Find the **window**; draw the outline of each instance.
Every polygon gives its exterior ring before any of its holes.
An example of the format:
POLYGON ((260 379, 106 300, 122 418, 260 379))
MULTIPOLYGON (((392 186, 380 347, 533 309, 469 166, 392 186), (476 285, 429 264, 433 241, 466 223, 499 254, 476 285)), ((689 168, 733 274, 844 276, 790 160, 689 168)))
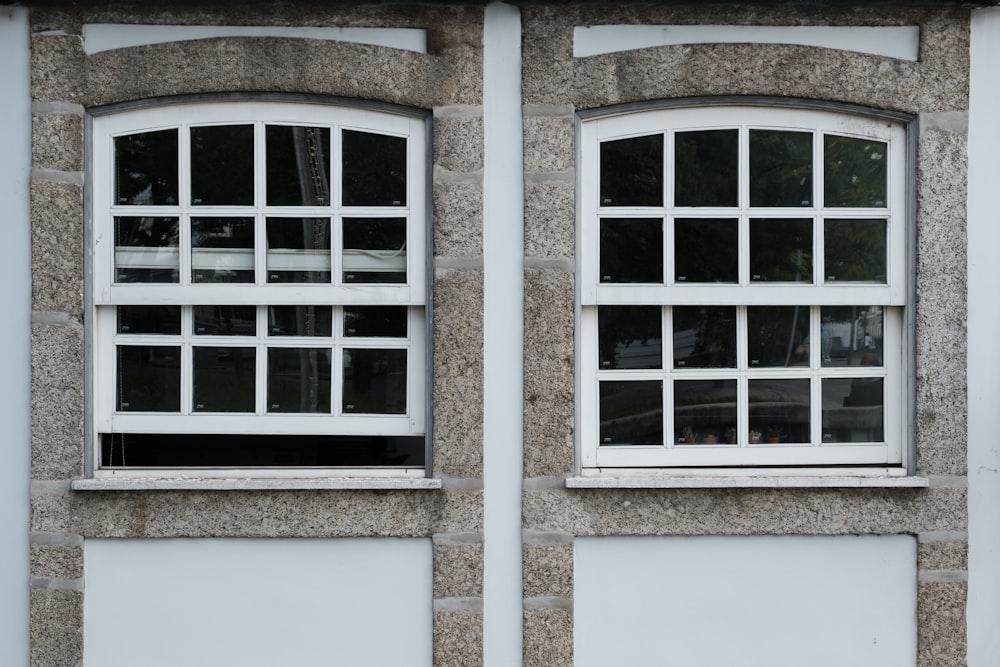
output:
POLYGON ((425 118, 417 115, 327 105, 258 101, 168 105, 100 113, 93 118, 91 266, 94 441, 96 473, 177 467, 295 469, 350 466, 421 475, 425 464, 426 405, 425 118))
POLYGON ((583 468, 625 467, 870 465, 895 466, 905 464, 907 341, 907 128, 902 117, 863 115, 799 108, 750 105, 669 108, 584 118, 581 128, 578 294, 580 301, 578 429, 583 468))

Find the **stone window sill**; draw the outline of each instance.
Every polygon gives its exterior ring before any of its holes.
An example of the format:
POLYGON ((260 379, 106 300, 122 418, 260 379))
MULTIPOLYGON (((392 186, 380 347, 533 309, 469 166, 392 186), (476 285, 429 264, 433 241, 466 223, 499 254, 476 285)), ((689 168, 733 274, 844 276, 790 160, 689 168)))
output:
POLYGON ((133 491, 156 490, 368 490, 433 490, 442 488, 441 479, 431 478, 376 477, 271 478, 167 477, 103 477, 73 480, 70 487, 75 491, 133 491))
POLYGON ((717 470, 710 474, 687 472, 667 472, 659 470, 654 472, 604 473, 570 477, 565 480, 565 487, 573 489, 620 489, 633 488, 657 489, 766 488, 924 488, 930 485, 929 479, 925 477, 885 474, 843 474, 839 475, 819 474, 782 474, 760 471, 753 472, 737 470, 727 471, 717 470))

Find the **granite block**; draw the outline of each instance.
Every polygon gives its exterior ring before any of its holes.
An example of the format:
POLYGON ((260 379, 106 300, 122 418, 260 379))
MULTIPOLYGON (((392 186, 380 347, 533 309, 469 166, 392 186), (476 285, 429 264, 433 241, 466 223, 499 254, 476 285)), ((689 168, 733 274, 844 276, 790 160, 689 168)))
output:
POLYGON ((524 239, 526 256, 534 258, 573 258, 575 254, 575 190, 572 171, 550 179, 526 179, 524 212, 525 224, 524 239))
POLYGON ((964 540, 959 541, 935 541, 921 542, 918 547, 918 569, 922 571, 935 570, 948 570, 965 571, 968 566, 968 543, 964 540))
POLYGON ((32 167, 71 172, 79 172, 83 170, 83 119, 81 114, 35 114, 32 119, 32 167))
POLYGON ((438 114, 436 110, 433 124, 434 140, 434 151, 433 162, 435 167, 452 172, 464 173, 481 171, 483 167, 483 124, 481 107, 448 107, 449 111, 460 109, 465 113, 454 113, 438 114))
POLYGON ((529 173, 534 172, 560 172, 572 168, 575 163, 575 138, 574 117, 570 115, 525 115, 523 119, 524 145, 524 170, 529 173))
POLYGON ((65 324, 35 323, 32 327, 32 383, 31 387, 32 461, 32 474, 34 479, 61 479, 81 476, 83 467, 84 381, 83 372, 83 329, 79 322, 69 319, 65 324))
POLYGON ((82 187, 68 183, 48 182, 35 180, 31 185, 32 293, 33 310, 63 312, 78 316, 82 313, 83 303, 84 249, 83 244, 83 208, 82 187))
POLYGON ((523 597, 551 597, 572 598, 573 594, 574 549, 572 544, 546 545, 524 544, 523 549, 523 597))
POLYGON ((444 544, 434 543, 434 598, 463 597, 482 597, 483 560, 483 544, 444 544))
POLYGON ((30 595, 30 635, 31 639, 30 660, 31 667, 77 667, 81 664, 83 647, 82 616, 83 594, 78 591, 33 589, 30 595))
POLYGON ((918 667, 954 667, 965 663, 966 647, 966 618, 967 582, 956 582, 926 582, 918 584, 918 607, 917 611, 918 633, 918 667))
POLYGON ((435 171, 435 180, 433 190, 433 255, 440 257, 480 257, 482 253, 483 213, 483 190, 481 173, 454 175, 450 172, 435 171))
POLYGON ((573 616, 571 612, 559 609, 534 609, 524 611, 524 628, 523 649, 524 667, 573 667, 573 616))
POLYGON ((30 549, 31 575, 35 577, 42 577, 52 579, 78 579, 83 577, 83 549, 78 546, 41 546, 33 545, 30 549))
POLYGON ((433 644, 433 667, 480 667, 483 663, 483 636, 482 615, 470 612, 437 611, 434 615, 433 644))

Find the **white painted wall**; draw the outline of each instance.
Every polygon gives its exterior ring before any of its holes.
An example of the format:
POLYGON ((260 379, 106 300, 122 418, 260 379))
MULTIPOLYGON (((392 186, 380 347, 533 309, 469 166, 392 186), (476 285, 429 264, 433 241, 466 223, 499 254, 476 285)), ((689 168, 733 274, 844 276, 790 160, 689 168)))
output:
POLYGON ((721 537, 635 537, 577 538, 575 545, 574 637, 575 667, 679 665, 686 667, 898 667, 916 664, 916 540, 911 536, 785 536, 721 537))
POLYGON ((969 593, 967 614, 968 632, 967 664, 971 667, 995 667, 1000 655, 1000 541, 1000 523, 996 520, 1000 505, 1000 409, 1000 304, 997 299, 1000 288, 1000 273, 997 269, 997 252, 1000 244, 1000 122, 1000 8, 974 10, 972 23, 969 131, 968 276, 968 357, 969 593))
POLYGON ((26 667, 29 662, 29 560, 30 399, 30 242, 29 186, 31 163, 30 63, 28 12, 24 7, 0 7, 0 62, 4 65, 0 79, 0 146, 4 147, 0 162, 0 224, 3 230, 3 242, 0 246, 0 282, 3 286, 4 327, 0 327, 0 347, 4 352, 0 375, 0 421, 4 427, 3 464, 0 468, 0 625, 0 649, 3 664, 12 667, 26 667))
POLYGON ((353 667, 426 666, 432 665, 432 560, 430 539, 346 538, 338 539, 221 539, 89 540, 85 542, 84 667, 216 667, 227 665, 250 667, 349 665, 353 667))

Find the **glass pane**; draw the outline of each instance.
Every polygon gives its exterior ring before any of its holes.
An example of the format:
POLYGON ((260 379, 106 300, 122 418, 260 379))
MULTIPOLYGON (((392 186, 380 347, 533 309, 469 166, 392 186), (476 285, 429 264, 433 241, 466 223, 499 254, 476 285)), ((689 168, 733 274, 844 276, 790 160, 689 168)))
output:
POLYGON ((721 282, 734 283, 738 282, 738 257, 739 253, 738 224, 737 219, 675 219, 674 226, 675 281, 680 282, 721 282))
POLYGON ((599 360, 601 369, 655 369, 662 368, 662 309, 658 306, 598 306, 599 341, 599 360))
POLYGON ((190 129, 191 143, 191 200, 193 205, 254 205, 254 133, 252 125, 194 127, 190 129))
POLYGON ((826 378, 822 380, 822 442, 884 442, 884 378, 866 377, 856 378, 826 378))
POLYGON ((405 138, 388 136, 366 132, 343 130, 342 200, 344 206, 406 206, 406 162, 407 146, 405 138))
POLYGON ((323 348, 268 348, 267 411, 273 413, 330 413, 331 369, 331 350, 323 348))
POLYGON ((192 283, 254 283, 254 220, 250 218, 216 218, 193 218, 191 234, 192 250, 192 283))
POLYGON ((663 445, 663 384, 661 380, 647 380, 643 381, 603 381, 599 383, 600 445, 663 445))
POLYGON ((195 412, 255 412, 256 349, 251 347, 196 347, 192 348, 194 368, 193 407, 195 412))
POLYGON ((407 323, 408 309, 404 306, 358 306, 354 307, 344 307, 344 335, 350 337, 390 337, 403 338, 407 336, 407 323))
POLYGON ((810 309, 805 306, 759 306, 747 308, 748 330, 748 366, 753 367, 774 367, 805 366, 809 365, 809 327, 810 309))
POLYGON ((750 438, 751 444, 758 444, 753 441, 759 438, 762 443, 776 444, 783 443, 810 443, 810 379, 750 379, 748 383, 750 438))
POLYGON ((663 134, 600 142, 600 206, 662 206, 664 186, 664 159, 663 134))
POLYGON ((117 306, 117 333, 126 334, 156 334, 179 335, 181 331, 181 306, 161 306, 129 305, 127 306, 117 306))
POLYGON ((736 380, 719 380, 686 380, 674 382, 674 438, 677 445, 714 445, 727 440, 734 440, 730 437, 734 434, 737 421, 736 395, 737 389, 736 380))
POLYGON ((268 329, 271 336, 332 336, 332 308, 328 306, 269 306, 268 311, 268 329))
POLYGON ((755 207, 792 207, 811 206, 813 201, 812 188, 812 133, 769 130, 749 130, 750 204, 755 207))
POLYGON ((331 282, 330 222, 329 218, 268 218, 266 231, 267 235, 267 275, 269 283, 300 283, 331 282))
POLYGON ((824 252, 826 282, 843 281, 868 282, 885 284, 887 260, 886 221, 878 219, 848 220, 827 219, 824 223, 824 252))
POLYGON ((387 414, 406 414, 407 359, 407 351, 400 349, 344 349, 343 412, 348 413, 387 414))
POLYGON ((124 412, 180 412, 180 380, 181 350, 180 346, 144 346, 122 345, 117 347, 117 410, 124 412))
POLYGON ((118 205, 175 205, 179 204, 178 155, 178 129, 170 129, 122 136, 114 138, 115 166, 115 188, 114 203, 118 205))
POLYGON ((193 330, 195 335, 229 335, 254 336, 256 332, 256 306, 243 306, 195 305, 193 309, 193 330))
POLYGON ((351 218, 343 220, 343 280, 347 283, 405 283, 407 278, 406 271, 406 218, 351 218))
POLYGON ((179 283, 179 223, 177 218, 135 217, 115 217, 115 283, 179 283))
POLYGON ((879 306, 826 306, 821 308, 821 358, 823 367, 842 366, 882 366, 884 328, 883 323, 883 308, 879 306))
POLYGON ((676 306, 672 308, 673 318, 673 363, 676 368, 736 368, 736 308, 729 306, 705 307, 684 307, 676 306))
POLYGON ((860 207, 885 208, 887 199, 887 146, 886 142, 832 135, 824 135, 824 203, 826 207, 860 207))
POLYGON ((752 281, 793 282, 813 283, 812 268, 812 240, 813 228, 811 219, 773 219, 751 219, 750 224, 750 276, 752 281))
POLYGON ((738 206, 738 129, 680 132, 675 133, 675 206, 738 206))
POLYGON ((600 220, 600 282, 609 283, 664 283, 663 265, 663 226, 662 219, 628 219, 606 218, 600 220))
POLYGON ((323 206, 330 203, 330 132, 328 128, 268 125, 265 131, 266 153, 267 206, 291 205, 323 206))

